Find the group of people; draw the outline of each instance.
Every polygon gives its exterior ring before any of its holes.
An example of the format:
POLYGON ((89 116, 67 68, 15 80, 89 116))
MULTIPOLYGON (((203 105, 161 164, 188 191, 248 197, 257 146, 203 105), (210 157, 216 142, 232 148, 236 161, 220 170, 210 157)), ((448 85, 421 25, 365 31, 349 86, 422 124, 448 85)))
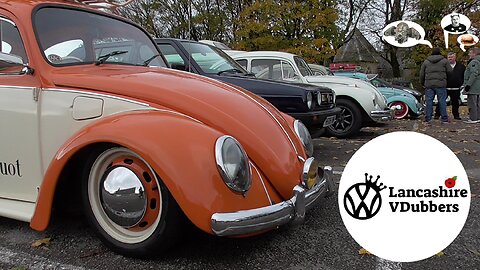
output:
POLYGON ((480 123, 480 48, 473 48, 469 50, 469 61, 466 67, 463 64, 456 61, 456 54, 452 52, 448 53, 447 59, 441 55, 440 48, 434 48, 430 56, 423 62, 420 72, 420 82, 425 87, 426 107, 425 121, 429 124, 432 120, 433 114, 433 102, 436 95, 438 102, 436 110, 435 118, 440 118, 442 123, 450 123, 446 107, 446 102, 447 96, 450 96, 450 100, 452 107, 452 112, 454 119, 461 120, 459 112, 459 101, 462 90, 467 94, 467 103, 469 111, 469 118, 464 122, 471 124, 476 123, 480 123))

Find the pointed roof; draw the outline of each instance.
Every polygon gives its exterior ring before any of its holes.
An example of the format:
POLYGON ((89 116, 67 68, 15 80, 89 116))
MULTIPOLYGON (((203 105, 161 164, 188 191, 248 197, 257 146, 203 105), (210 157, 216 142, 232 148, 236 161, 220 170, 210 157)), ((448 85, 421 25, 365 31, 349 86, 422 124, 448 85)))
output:
POLYGON ((340 48, 334 58, 333 62, 365 62, 378 63, 377 57, 378 53, 372 45, 357 28, 354 31, 350 33, 348 37, 350 40, 340 48))

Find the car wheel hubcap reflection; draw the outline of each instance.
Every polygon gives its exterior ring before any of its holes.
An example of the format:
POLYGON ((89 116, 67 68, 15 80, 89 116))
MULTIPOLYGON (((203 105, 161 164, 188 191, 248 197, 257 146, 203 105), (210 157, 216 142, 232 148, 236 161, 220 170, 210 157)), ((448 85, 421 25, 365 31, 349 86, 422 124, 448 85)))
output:
POLYGON ((116 167, 110 169, 100 187, 100 195, 104 211, 111 220, 117 224, 125 228, 129 228, 138 224, 142 219, 145 213, 147 205, 147 199, 145 193, 145 189, 140 179, 130 170, 124 167, 116 167))

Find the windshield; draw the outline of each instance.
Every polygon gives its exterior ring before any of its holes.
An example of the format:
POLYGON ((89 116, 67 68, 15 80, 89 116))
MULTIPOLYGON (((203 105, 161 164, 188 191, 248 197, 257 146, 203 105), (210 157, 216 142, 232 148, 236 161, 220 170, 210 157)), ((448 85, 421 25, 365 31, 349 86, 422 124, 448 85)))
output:
POLYGON ((393 87, 390 84, 385 81, 382 80, 378 78, 375 78, 369 81, 375 86, 378 87, 393 87))
POLYGON ((41 49, 48 62, 53 65, 73 65, 99 63, 112 63, 129 65, 160 66, 165 67, 166 65, 161 57, 157 48, 145 32, 131 24, 106 16, 79 10, 56 7, 46 7, 38 10, 35 15, 34 24, 37 37, 41 49))
POLYGON ((203 72, 209 74, 220 74, 225 72, 232 73, 238 73, 245 74, 247 73, 236 61, 232 59, 222 51, 218 49, 204 44, 185 41, 181 43, 190 56, 198 65, 203 72))
POLYGON ((314 74, 313 72, 303 58, 296 56, 295 55, 294 60, 295 62, 298 67, 298 68, 300 72, 303 76, 313 76, 314 74))

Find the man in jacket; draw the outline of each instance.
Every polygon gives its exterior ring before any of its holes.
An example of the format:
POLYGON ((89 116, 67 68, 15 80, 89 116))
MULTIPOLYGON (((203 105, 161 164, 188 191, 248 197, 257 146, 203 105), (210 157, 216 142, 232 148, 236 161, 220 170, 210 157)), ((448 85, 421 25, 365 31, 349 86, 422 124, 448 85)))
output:
POLYGON ((446 88, 447 84, 447 74, 452 73, 452 68, 448 62, 440 53, 440 48, 434 48, 431 55, 423 62, 420 72, 420 82, 426 88, 425 94, 427 99, 425 120, 428 124, 432 121, 433 107, 433 102, 435 95, 437 95, 438 103, 440 108, 441 120, 442 123, 448 123, 448 117, 446 109, 446 100, 447 92, 446 88))
MULTIPOLYGON (((463 85, 464 79, 465 66, 462 63, 456 62, 456 54, 453 52, 449 52, 447 56, 448 61, 453 70, 452 73, 447 75, 447 94, 450 98, 452 109, 452 113, 455 120, 461 120, 459 112, 459 108, 460 92, 459 88, 463 85)), ((435 110, 435 119, 438 119, 440 116, 440 109, 438 103, 435 110)))
POLYGON ((464 80, 464 91, 468 94, 467 100, 469 111, 469 115, 470 119, 464 122, 469 123, 480 123, 480 48, 474 48, 469 51, 469 55, 471 60, 467 66, 465 73, 464 80))

